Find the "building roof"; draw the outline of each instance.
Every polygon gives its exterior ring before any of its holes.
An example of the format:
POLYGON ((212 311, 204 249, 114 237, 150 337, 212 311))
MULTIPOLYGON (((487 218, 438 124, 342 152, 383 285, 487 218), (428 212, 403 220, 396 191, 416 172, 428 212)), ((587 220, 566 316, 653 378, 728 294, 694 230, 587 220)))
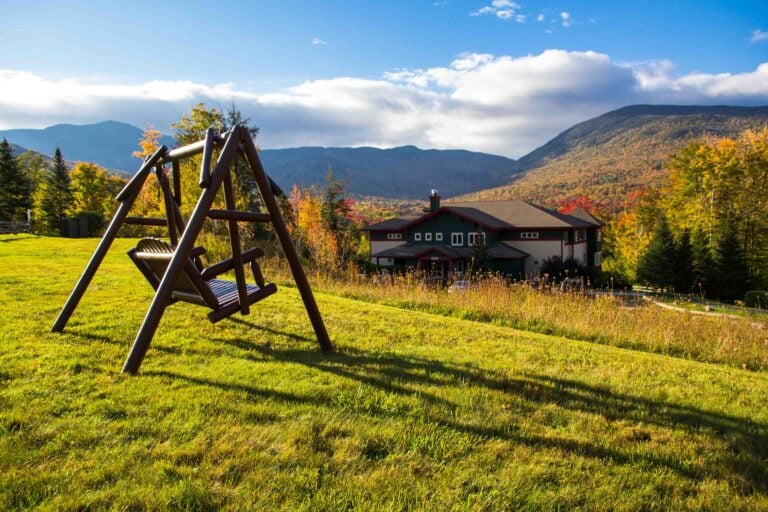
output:
POLYGON ((572 215, 568 215, 520 200, 506 200, 502 201, 479 201, 446 203, 444 208, 457 209, 474 209, 505 223, 512 228, 583 228, 599 226, 600 224, 596 219, 589 221, 572 215))
POLYGON ((599 226, 603 226, 603 223, 595 217, 583 207, 579 206, 573 210, 570 214, 572 216, 592 223, 599 226))
POLYGON ((570 215, 519 200, 508 201, 469 201, 453 203, 446 203, 435 211, 419 214, 405 215, 367 226, 366 231, 400 231, 440 213, 447 212, 469 220, 489 229, 497 230, 512 229, 533 229, 586 228, 599 227, 603 224, 582 207, 576 208, 570 215))
MULTIPOLYGON (((407 259, 415 259, 433 252, 442 254, 452 259, 461 258, 467 259, 471 258, 476 249, 473 247, 455 247, 444 245, 424 245, 406 244, 390 248, 371 255, 373 257, 407 259)), ((518 259, 527 257, 529 254, 513 247, 504 242, 499 242, 490 247, 487 251, 488 256, 494 259, 518 259)))
POLYGON ((415 220, 423 216, 423 214, 408 214, 402 216, 382 221, 371 225, 364 229, 371 231, 396 231, 415 220))
POLYGON ((589 228, 602 226, 602 223, 581 207, 577 208, 572 214, 565 214, 520 200, 505 200, 503 201, 479 201, 446 203, 437 210, 422 214, 412 214, 398 217, 374 224, 368 227, 368 231, 401 231, 407 228, 442 212, 447 212, 469 220, 492 230, 525 229, 589 228))
POLYGON ((488 256, 492 259, 523 259, 529 256, 530 254, 511 246, 507 242, 501 241, 490 247, 487 251, 488 256))

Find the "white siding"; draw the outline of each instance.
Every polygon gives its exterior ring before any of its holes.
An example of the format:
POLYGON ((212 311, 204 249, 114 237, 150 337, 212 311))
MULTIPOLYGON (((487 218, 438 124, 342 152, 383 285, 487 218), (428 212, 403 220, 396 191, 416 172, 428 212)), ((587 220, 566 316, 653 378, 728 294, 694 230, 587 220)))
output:
POLYGON ((563 257, 562 252, 562 242, 558 240, 517 240, 506 242, 510 245, 531 255, 525 261, 525 271, 526 275, 538 274, 544 259, 554 256, 563 257))
POLYGON ((577 243, 579 244, 574 244, 573 249, 573 258, 581 263, 586 266, 587 264, 587 243, 577 243))

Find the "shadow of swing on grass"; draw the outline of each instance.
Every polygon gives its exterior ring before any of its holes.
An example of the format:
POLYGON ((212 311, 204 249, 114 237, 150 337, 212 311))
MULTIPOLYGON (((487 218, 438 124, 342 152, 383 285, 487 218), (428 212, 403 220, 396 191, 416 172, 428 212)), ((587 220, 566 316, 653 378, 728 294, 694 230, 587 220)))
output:
MULTIPOLYGON (((274 361, 301 365, 398 396, 415 397, 420 404, 432 406, 415 411, 411 402, 396 410, 378 410, 374 407, 352 412, 376 418, 419 414, 426 420, 447 429, 487 439, 499 439, 537 448, 554 449, 578 456, 649 467, 663 467, 694 481, 702 481, 713 476, 723 478, 728 476, 739 493, 768 493, 768 424, 680 404, 612 391, 608 386, 592 385, 576 380, 531 373, 511 377, 475 366, 395 353, 373 353, 345 347, 334 353, 322 353, 313 348, 315 339, 235 318, 229 320, 274 335, 305 344, 308 348, 278 349, 268 343, 258 343, 240 338, 218 338, 214 343, 227 345, 245 352, 233 356, 256 362, 274 361), (704 436, 725 446, 711 465, 697 467, 677 457, 624 450, 603 444, 523 431, 513 420, 508 424, 496 426, 459 421, 450 411, 460 410, 460 405, 425 388, 467 387, 474 386, 501 393, 519 401, 516 408, 530 414, 550 404, 565 411, 598 415, 611 422, 631 422, 684 432, 692 436, 704 436)), ((226 391, 244 393, 256 399, 268 399, 297 404, 306 404, 334 410, 342 406, 336 397, 323 393, 304 395, 263 387, 168 371, 155 371, 147 369, 143 375, 186 381, 193 385, 217 388, 226 391)), ((123 345, 108 336, 70 331, 72 335, 93 341, 123 345)), ((176 354, 178 349, 157 343, 155 350, 176 354)), ((642 432, 636 439, 627 439, 626 444, 648 441, 642 432)))
MULTIPOLYGON (((665 468, 693 481, 702 481, 712 477, 727 478, 738 492, 745 495, 768 492, 768 424, 697 408, 613 391, 606 386, 590 385, 576 380, 529 373, 516 377, 509 377, 473 366, 393 353, 373 353, 347 348, 335 353, 321 353, 311 349, 275 349, 268 345, 237 339, 221 341, 246 352, 242 357, 254 361, 271 361, 303 365, 314 370, 325 372, 392 394, 417 398, 420 404, 435 406, 440 413, 435 413, 427 407, 415 412, 412 405, 398 410, 378 410, 374 407, 353 412, 376 418, 419 414, 426 420, 447 429, 483 438, 504 440, 532 447, 553 449, 588 458, 609 460, 616 464, 665 468), (627 450, 604 444, 526 432, 512 421, 508 425, 494 426, 459 421, 449 412, 461 408, 457 404, 422 387, 460 387, 478 386, 523 400, 523 409, 531 413, 549 404, 567 411, 600 415, 610 422, 629 422, 651 425, 699 437, 704 436, 723 445, 722 452, 711 464, 695 466, 677 457, 627 450)), ((255 397, 268 398, 295 403, 305 403, 336 410, 341 406, 335 397, 320 393, 307 396, 169 372, 148 372, 144 375, 154 375, 227 390, 245 392, 255 397)), ((260 326, 262 330, 297 341, 314 342, 303 336, 260 326)), ((651 439, 641 432, 637 438, 625 441, 628 447, 651 439)))

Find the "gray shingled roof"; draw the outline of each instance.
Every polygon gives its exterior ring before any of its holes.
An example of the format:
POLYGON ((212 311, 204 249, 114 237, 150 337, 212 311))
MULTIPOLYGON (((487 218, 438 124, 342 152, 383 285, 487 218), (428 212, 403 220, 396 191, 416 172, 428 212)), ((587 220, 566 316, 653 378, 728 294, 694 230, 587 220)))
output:
POLYGON ((579 206, 570 213, 569 215, 580 219, 598 226, 603 226, 603 223, 595 217, 584 208, 579 206))
POLYGON ((466 258, 471 257, 474 248, 466 247, 453 247, 446 245, 421 245, 406 244, 390 248, 371 255, 373 257, 400 258, 416 258, 433 251, 444 254, 452 258, 466 258))
POLYGON ((529 256, 529 254, 510 245, 506 242, 502 241, 495 244, 488 249, 487 254, 492 259, 523 259, 529 256))
MULTIPOLYGON (((419 245, 408 244, 390 248, 371 255, 373 257, 407 259, 415 259, 431 252, 441 253, 452 258, 463 258, 467 259, 471 258, 476 249, 472 247, 455 247, 444 245, 419 245)), ((518 259, 527 257, 529 254, 513 247, 504 242, 499 242, 490 247, 487 252, 489 256, 494 259, 518 259)))
POLYGON ((372 231, 390 231, 397 230, 417 219, 423 216, 425 214, 409 214, 403 216, 397 217, 376 223, 369 226, 365 229, 372 231))
POLYGON ((494 217, 507 225, 503 227, 516 228, 565 228, 570 227, 583 228, 601 225, 572 216, 564 214, 520 200, 505 200, 503 201, 480 201, 447 203, 443 206, 447 208, 473 209, 477 210, 488 216, 494 217))
MULTIPOLYGON (((580 228, 596 227, 603 224, 581 207, 575 210, 573 215, 564 214, 520 200, 505 200, 503 201, 488 201, 454 202, 443 204, 439 211, 446 211, 466 218, 491 229, 580 228)), ((371 231, 389 231, 400 230, 431 213, 406 215, 371 225, 367 229, 371 231)))

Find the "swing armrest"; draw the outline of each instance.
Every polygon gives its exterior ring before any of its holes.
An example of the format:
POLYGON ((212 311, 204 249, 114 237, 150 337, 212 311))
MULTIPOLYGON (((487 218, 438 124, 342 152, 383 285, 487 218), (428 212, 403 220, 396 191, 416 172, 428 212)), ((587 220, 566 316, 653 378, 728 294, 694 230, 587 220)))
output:
MULTIPOLYGON (((201 274, 204 280, 209 280, 221 274, 234 269, 235 265, 233 258, 229 258, 227 259, 212 265, 203 270, 201 274)), ((242 263, 245 264, 250 262, 264 255, 264 251, 260 248, 253 248, 243 252, 241 256, 242 263)))

